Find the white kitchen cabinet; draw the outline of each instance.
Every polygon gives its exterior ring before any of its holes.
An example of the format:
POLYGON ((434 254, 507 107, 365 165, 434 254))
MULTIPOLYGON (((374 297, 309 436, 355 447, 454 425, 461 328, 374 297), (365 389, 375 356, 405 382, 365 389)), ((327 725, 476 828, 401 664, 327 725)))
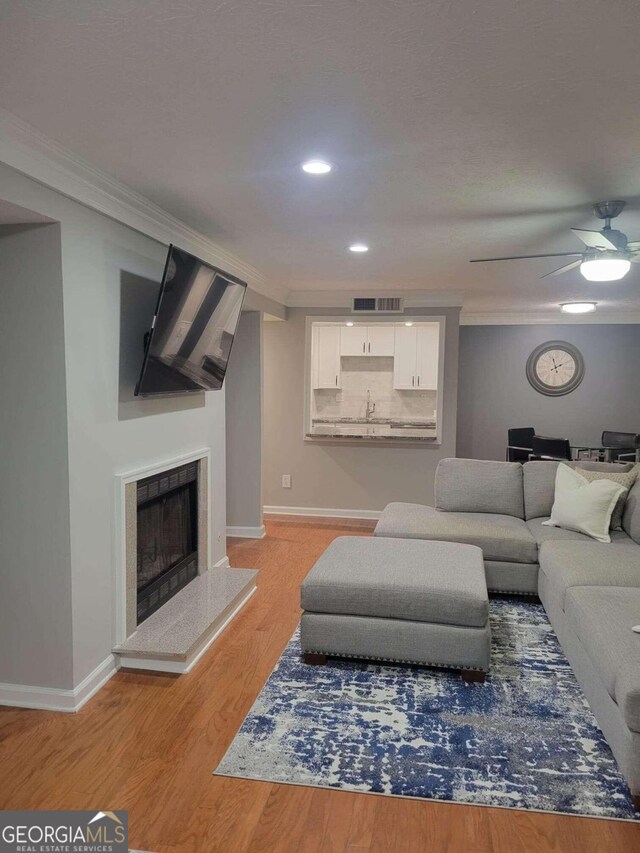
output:
POLYGON ((328 389, 340 387, 341 374, 340 357, 341 345, 340 334, 342 329, 338 326, 328 326, 315 326, 313 330, 312 351, 312 376, 314 389, 328 389))
POLYGON ((394 326, 386 324, 378 324, 369 326, 343 326, 340 331, 340 352, 342 356, 384 356, 393 357, 395 348, 394 343, 394 326))
POLYGON ((394 379, 394 388, 400 390, 437 390, 439 347, 439 326, 435 324, 426 326, 395 327, 394 379))
POLYGON ((394 389, 414 389, 416 376, 417 327, 400 326, 395 328, 394 375, 394 389))
POLYGON ((366 327, 367 331, 367 345, 366 349, 367 355, 393 357, 395 353, 395 331, 393 325, 383 324, 379 324, 366 327))
POLYGON ((436 390, 438 382, 439 350, 439 326, 435 324, 417 328, 416 376, 416 384, 419 389, 436 390))
POLYGON ((366 352, 367 340, 367 326, 342 326, 340 329, 340 352, 341 356, 364 356, 366 352))

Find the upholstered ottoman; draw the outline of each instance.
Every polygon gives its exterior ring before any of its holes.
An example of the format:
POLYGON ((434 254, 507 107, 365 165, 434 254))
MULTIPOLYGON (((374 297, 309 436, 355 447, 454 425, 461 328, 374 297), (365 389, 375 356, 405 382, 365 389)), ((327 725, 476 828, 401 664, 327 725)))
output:
POLYGON ((328 656, 355 657, 459 669, 466 681, 483 681, 490 664, 490 630, 488 616, 488 599, 482 551, 476 546, 445 542, 388 538, 340 537, 331 544, 310 571, 301 588, 302 619, 301 638, 304 660, 310 664, 324 664, 328 656))

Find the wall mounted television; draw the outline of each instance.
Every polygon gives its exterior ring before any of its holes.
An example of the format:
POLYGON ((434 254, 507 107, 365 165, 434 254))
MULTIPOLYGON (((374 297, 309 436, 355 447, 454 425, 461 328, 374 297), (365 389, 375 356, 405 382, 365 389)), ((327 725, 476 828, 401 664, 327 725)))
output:
POLYGON ((170 245, 151 329, 145 336, 144 360, 135 391, 135 396, 152 396, 221 389, 223 384, 247 286, 246 283, 182 250, 170 245))

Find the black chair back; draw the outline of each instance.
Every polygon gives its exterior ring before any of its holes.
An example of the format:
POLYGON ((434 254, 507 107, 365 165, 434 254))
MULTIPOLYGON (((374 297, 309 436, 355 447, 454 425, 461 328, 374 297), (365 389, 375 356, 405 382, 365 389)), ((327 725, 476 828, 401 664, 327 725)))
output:
POLYGON ((568 439, 539 436, 534 436, 532 444, 532 459, 546 459, 571 460, 571 447, 568 439))
POLYGON ((601 442, 604 448, 610 449, 609 458, 613 461, 617 461, 621 454, 625 456, 632 457, 640 447, 640 435, 631 433, 611 431, 604 431, 602 432, 601 442))
POLYGON ((530 427, 524 428, 512 428, 508 429, 507 461, 524 462, 528 461, 529 455, 532 450, 533 446, 532 442, 535 434, 535 429, 530 427))

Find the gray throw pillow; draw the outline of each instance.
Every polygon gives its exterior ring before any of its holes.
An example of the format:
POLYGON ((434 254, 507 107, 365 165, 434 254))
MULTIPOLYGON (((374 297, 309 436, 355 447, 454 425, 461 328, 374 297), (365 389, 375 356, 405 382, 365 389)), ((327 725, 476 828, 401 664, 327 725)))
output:
POLYGON ((592 471, 585 469, 578 465, 577 468, 582 476, 589 481, 604 479, 608 479, 622 486, 626 489, 620 496, 615 506, 611 516, 610 529, 615 530, 622 530, 622 517, 624 510, 627 497, 631 488, 634 484, 640 470, 637 466, 627 473, 612 473, 600 471, 592 471))

